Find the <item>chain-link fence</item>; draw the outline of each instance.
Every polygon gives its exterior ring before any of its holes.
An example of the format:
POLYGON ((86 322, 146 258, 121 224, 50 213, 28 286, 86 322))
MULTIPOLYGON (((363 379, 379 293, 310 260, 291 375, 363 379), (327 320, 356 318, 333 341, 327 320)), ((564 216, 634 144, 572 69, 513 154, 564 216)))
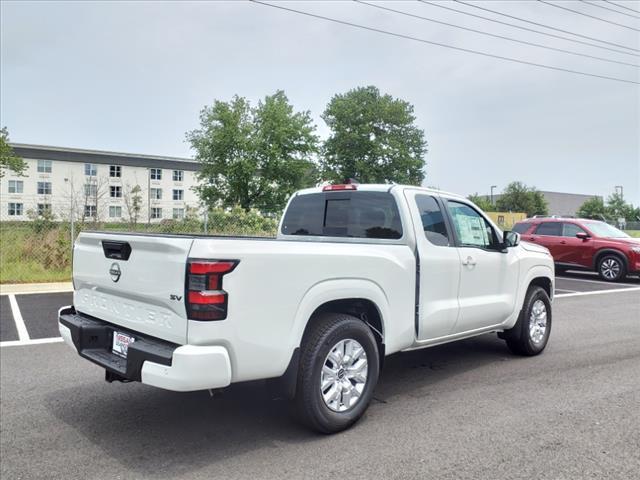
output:
POLYGON ((115 232, 135 232, 172 234, 229 235, 272 237, 276 235, 279 218, 272 216, 266 216, 254 211, 247 212, 239 208, 230 210, 214 209, 204 212, 189 208, 182 218, 110 221, 108 217, 102 222, 90 217, 76 217, 53 214, 49 211, 33 212, 12 212, 9 204, 0 215, 0 283, 23 283, 68 281, 71 277, 72 240, 82 231, 93 230, 115 232))

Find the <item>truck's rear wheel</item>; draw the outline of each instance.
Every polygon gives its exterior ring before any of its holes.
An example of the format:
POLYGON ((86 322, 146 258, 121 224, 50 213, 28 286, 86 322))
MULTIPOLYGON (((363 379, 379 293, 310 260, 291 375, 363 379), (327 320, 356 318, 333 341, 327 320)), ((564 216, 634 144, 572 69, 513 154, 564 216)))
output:
POLYGON ((516 354, 530 356, 536 355, 542 352, 546 346, 550 335, 552 315, 550 300, 545 290, 538 286, 530 286, 525 299, 524 304, 517 321, 513 328, 504 332, 501 336, 506 340, 507 345, 512 352, 516 354))
POLYGON ((362 416, 372 398, 379 374, 379 359, 376 341, 370 329, 364 322, 350 315, 329 313, 318 319, 303 340, 298 377, 296 397, 297 410, 302 420, 313 429, 323 433, 334 433, 350 427, 362 416))

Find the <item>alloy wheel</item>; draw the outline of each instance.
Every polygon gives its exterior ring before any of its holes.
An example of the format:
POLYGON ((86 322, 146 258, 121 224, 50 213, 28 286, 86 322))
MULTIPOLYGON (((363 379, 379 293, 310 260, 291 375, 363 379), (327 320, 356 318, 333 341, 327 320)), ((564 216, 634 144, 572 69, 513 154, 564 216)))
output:
POLYGON ((335 344, 329 352, 323 364, 320 382, 320 392, 326 406, 334 412, 344 412, 354 407, 359 401, 366 386, 368 370, 368 362, 365 350, 358 341, 351 339, 344 339, 335 344))

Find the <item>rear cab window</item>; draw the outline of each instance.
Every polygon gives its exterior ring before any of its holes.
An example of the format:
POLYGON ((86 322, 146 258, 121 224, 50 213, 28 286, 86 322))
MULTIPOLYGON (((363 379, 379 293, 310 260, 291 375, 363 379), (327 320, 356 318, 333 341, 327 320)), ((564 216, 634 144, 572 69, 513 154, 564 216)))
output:
POLYGON ((399 239, 404 235, 399 211, 394 196, 387 192, 367 191, 346 191, 344 192, 322 192, 296 195, 291 201, 283 219, 281 230, 282 235, 315 236, 322 236, 354 238, 399 239))

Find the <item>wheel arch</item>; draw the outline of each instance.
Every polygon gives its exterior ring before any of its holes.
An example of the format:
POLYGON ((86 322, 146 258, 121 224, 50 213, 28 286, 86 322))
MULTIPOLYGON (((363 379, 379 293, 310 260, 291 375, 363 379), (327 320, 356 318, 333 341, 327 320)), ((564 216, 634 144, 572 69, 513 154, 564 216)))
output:
POLYGON ((340 279, 321 282, 313 286, 304 296, 299 304, 292 330, 291 360, 283 376, 278 379, 274 379, 276 388, 288 398, 292 398, 296 388, 300 349, 304 336, 316 322, 321 321, 323 313, 343 313, 355 316, 367 324, 372 331, 377 343, 381 370, 385 355, 385 334, 387 330, 386 321, 389 317, 389 307, 387 298, 380 286, 370 280, 362 279, 340 279))
POLYGON ((593 258, 594 258, 593 263, 593 269, 598 272, 598 265, 603 256, 608 255, 615 255, 621 259, 627 271, 629 266, 628 259, 626 254, 620 250, 612 248, 604 248, 597 251, 593 258))

